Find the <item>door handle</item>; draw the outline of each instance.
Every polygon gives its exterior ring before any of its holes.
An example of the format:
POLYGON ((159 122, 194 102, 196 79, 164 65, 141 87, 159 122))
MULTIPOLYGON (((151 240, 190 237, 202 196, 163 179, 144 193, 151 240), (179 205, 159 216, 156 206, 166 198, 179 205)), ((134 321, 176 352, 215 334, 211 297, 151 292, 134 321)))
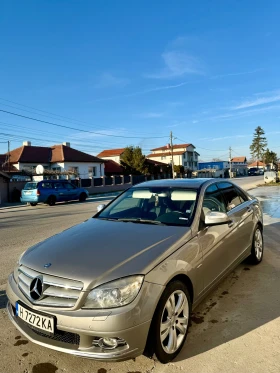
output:
POLYGON ((230 220, 232 221, 229 221, 228 226, 230 228, 232 228, 234 225, 234 221, 230 220))

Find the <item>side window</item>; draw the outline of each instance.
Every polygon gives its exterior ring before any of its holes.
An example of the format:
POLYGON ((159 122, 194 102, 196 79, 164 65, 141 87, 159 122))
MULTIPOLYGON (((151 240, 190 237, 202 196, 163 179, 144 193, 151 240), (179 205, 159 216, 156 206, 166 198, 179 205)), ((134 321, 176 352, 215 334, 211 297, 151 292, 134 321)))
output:
POLYGON ((46 189, 52 189, 52 183, 50 182, 42 182, 41 184, 41 188, 46 189))
POLYGON ((227 210, 227 211, 231 211, 232 209, 236 207, 242 203, 242 201, 237 191, 234 186, 230 183, 219 183, 218 186, 220 190, 221 188, 225 199, 227 210))
POLYGON ((54 183, 54 188, 57 189, 63 189, 64 188, 62 183, 54 183))
POLYGON ((68 190, 71 190, 76 189, 72 184, 68 183, 63 183, 64 188, 68 190))
POLYGON ((241 203, 243 203, 247 201, 248 201, 248 197, 246 195, 243 191, 236 187, 235 189, 237 190, 237 194, 238 193, 241 200, 241 203))
POLYGON ((206 190, 204 195, 203 206, 203 210, 204 216, 208 212, 210 211, 227 212, 226 206, 223 197, 222 193, 219 190, 215 184, 209 186, 206 190))

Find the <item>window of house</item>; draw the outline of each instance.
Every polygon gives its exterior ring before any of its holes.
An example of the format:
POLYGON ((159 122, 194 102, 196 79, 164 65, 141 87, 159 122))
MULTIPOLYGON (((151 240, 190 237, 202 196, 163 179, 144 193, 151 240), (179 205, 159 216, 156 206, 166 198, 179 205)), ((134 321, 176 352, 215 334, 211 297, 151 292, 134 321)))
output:
POLYGON ((80 174, 79 173, 79 167, 71 167, 73 166, 69 167, 69 171, 74 173, 76 175, 80 174))
POLYGON ((57 172, 61 172, 61 167, 52 167, 52 170, 57 172))
POLYGON ((161 160, 165 160, 166 158, 166 156, 162 156, 161 159, 161 160))
POLYGON ((88 174, 89 178, 95 177, 96 175, 96 167, 89 166, 88 169, 88 174))

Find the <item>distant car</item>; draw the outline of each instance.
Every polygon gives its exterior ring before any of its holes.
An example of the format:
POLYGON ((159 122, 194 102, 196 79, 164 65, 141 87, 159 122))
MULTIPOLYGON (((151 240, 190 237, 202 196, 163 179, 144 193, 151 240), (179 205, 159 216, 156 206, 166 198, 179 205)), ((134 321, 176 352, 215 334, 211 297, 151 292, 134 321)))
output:
POLYGON ((264 172, 264 183, 279 182, 279 178, 278 173, 274 170, 270 170, 272 171, 268 171, 264 172))
POLYGON ((31 206, 35 206, 39 203, 45 203, 51 206, 55 205, 56 202, 61 202, 73 200, 85 201, 89 194, 87 190, 83 188, 79 188, 67 181, 59 180, 43 180, 39 182, 28 182, 25 186, 21 193, 21 199, 20 199, 22 203, 30 203, 31 206))
POLYGON ((262 168, 259 168, 255 167, 257 168, 252 168, 248 170, 248 176, 254 176, 263 175, 264 172, 262 168))
MULTIPOLYGON (((106 206, 100 204, 97 214, 86 221, 35 245, 22 254, 9 278, 6 292, 9 300, 7 306, 9 318, 24 336, 39 345, 78 356, 108 361, 131 359, 145 352, 149 357, 155 353, 160 362, 167 363, 177 356, 184 344, 190 323, 191 312, 214 287, 241 262, 249 256, 252 264, 259 264, 263 257, 263 219, 261 207, 257 200, 235 185, 222 179, 180 179, 176 180, 155 180, 136 185, 124 192, 106 206)), ((196 342, 199 346, 204 338, 202 334, 196 342)))

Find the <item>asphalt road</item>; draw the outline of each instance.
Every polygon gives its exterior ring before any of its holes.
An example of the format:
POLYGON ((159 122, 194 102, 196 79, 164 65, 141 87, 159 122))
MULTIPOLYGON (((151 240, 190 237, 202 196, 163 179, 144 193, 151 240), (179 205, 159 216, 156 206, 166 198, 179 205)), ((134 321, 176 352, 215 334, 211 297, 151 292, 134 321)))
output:
MULTIPOLYGON (((280 188, 266 187, 253 190, 250 193, 257 195, 263 204, 265 215, 265 234, 266 248, 264 260, 261 265, 254 267, 243 262, 196 310, 192 317, 192 324, 187 341, 181 353, 175 361, 165 366, 141 356, 134 361, 119 363, 105 363, 78 358, 46 349, 31 343, 21 336, 9 321, 5 308, 6 300, 5 289, 8 274, 12 271, 17 258, 25 249, 38 242, 71 226, 91 217, 96 210, 97 205, 105 201, 107 197, 102 197, 83 203, 72 202, 51 207, 42 205, 34 208, 28 206, 0 209, 0 250, 1 254, 0 269, 0 373, 105 373, 109 372, 136 373, 171 373, 180 371, 195 373, 247 373, 280 372, 280 339, 279 335, 280 325, 280 299, 279 295, 280 269, 279 243, 280 239, 280 188)), ((236 179, 239 185, 249 189, 260 183, 263 177, 236 179)))

